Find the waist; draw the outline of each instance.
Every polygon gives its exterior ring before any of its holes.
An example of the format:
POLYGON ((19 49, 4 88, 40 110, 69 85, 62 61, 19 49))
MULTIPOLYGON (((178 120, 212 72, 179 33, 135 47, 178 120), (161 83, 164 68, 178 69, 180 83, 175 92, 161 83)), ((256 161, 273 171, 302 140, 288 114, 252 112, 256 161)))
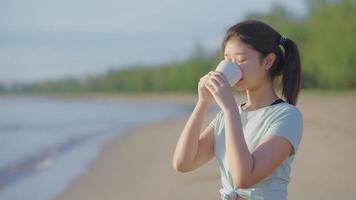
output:
POLYGON ((236 189, 228 189, 222 188, 220 189, 221 197, 222 200, 247 200, 251 198, 261 199, 265 198, 270 199, 286 199, 287 193, 287 192, 283 187, 281 188, 277 186, 274 187, 260 188, 236 189))

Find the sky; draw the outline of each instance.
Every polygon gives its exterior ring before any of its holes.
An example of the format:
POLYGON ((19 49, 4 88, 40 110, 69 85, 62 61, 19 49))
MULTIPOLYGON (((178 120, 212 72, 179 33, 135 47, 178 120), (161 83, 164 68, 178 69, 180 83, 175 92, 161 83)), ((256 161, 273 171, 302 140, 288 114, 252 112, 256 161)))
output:
POLYGON ((218 1, 210 0, 156 0, 146 1, 132 0, 128 1, 116 0, 63 0, 59 1, 39 0, 0 0, 0 83, 24 83, 62 78, 69 76, 79 78, 104 73, 110 69, 118 69, 141 65, 156 66, 173 61, 183 61, 192 55, 196 46, 200 45, 206 52, 211 53, 218 50, 224 34, 229 27, 241 20, 247 13, 256 12, 266 12, 276 3, 285 6, 292 12, 299 15, 306 15, 306 7, 303 0, 251 0, 247 1, 233 0, 218 1))

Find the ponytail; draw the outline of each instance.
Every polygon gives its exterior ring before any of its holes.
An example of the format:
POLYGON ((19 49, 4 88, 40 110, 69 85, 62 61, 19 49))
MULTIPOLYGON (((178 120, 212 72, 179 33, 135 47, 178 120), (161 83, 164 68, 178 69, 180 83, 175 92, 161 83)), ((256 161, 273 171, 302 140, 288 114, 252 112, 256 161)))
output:
POLYGON ((289 104, 296 105, 298 96, 299 95, 301 78, 301 69, 300 58, 298 48, 296 44, 290 39, 285 37, 285 41, 283 45, 285 54, 284 60, 285 62, 282 71, 282 87, 283 85, 282 94, 285 99, 286 99, 289 104))

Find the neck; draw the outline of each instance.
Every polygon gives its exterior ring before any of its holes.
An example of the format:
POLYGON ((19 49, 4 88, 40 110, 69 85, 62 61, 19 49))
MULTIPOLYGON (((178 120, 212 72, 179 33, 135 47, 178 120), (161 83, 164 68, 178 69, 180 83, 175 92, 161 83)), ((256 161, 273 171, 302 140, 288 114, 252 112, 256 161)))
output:
POLYGON ((259 88, 251 90, 247 90, 246 92, 247 96, 247 101, 245 105, 244 106, 244 110, 249 109, 247 110, 254 109, 270 105, 274 101, 279 98, 276 94, 273 87, 272 82, 267 83, 269 84, 262 84, 259 88))

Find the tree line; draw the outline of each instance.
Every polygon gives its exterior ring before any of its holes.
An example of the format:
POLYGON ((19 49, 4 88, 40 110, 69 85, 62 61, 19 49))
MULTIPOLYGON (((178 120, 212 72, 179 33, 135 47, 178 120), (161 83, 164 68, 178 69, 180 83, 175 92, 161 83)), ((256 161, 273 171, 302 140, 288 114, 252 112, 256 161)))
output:
MULTIPOLYGON (((356 3, 352 0, 329 1, 325 0, 312 0, 308 2, 308 14, 303 17, 294 16, 291 11, 276 4, 268 13, 250 13, 245 19, 258 19, 268 23, 285 36, 290 38, 296 42, 300 50, 302 66, 302 88, 333 89, 355 89, 356 85, 356 41, 355 37, 356 29, 356 3)), ((67 93, 76 92, 140 92, 169 91, 196 92, 199 79, 205 74, 214 69, 221 59, 219 49, 212 55, 203 54, 201 49, 197 49, 197 52, 184 62, 173 62, 157 66, 135 66, 124 69, 110 70, 105 73, 100 75, 83 78, 70 77, 57 80, 39 82, 28 84, 16 84, 9 86, 0 85, 0 92, 10 92, 49 93, 63 92, 67 93)))

